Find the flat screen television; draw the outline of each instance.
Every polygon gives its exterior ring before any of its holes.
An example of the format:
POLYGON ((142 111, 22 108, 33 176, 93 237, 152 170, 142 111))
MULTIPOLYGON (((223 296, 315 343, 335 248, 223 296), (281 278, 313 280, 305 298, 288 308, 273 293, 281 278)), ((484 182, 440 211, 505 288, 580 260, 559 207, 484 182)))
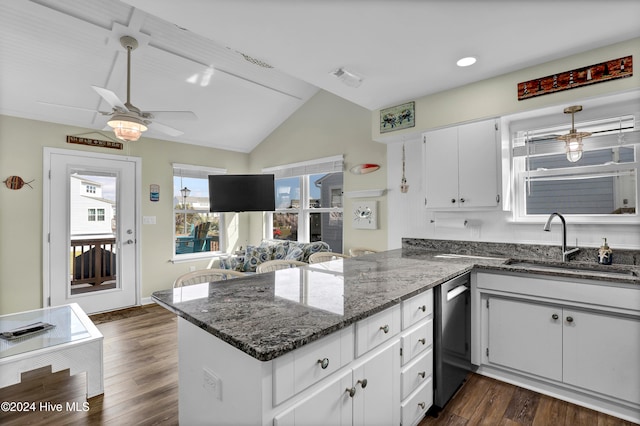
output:
POLYGON ((220 175, 209 175, 209 199, 211 212, 233 212, 256 211, 275 211, 274 174, 248 174, 226 175, 220 175))

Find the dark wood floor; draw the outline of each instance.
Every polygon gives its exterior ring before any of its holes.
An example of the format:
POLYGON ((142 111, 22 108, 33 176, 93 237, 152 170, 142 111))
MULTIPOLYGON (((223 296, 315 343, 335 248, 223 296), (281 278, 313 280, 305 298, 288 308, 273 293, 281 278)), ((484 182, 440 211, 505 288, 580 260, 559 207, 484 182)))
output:
MULTIPOLYGON (((0 413, 0 424, 4 426, 23 425, 178 425, 177 342, 177 329, 175 315, 156 305, 140 307, 91 317, 104 336, 105 394, 88 400, 88 411, 81 411, 87 385, 83 374, 69 376, 69 370, 52 374, 49 367, 24 374, 22 383, 0 389, 0 401, 50 402, 63 404, 76 402, 80 410, 56 412, 38 410, 27 413, 0 413)), ((481 425, 499 426, 529 425, 540 426, 631 426, 631 423, 482 376, 470 374, 467 382, 437 417, 426 417, 419 426, 446 425, 481 425)))

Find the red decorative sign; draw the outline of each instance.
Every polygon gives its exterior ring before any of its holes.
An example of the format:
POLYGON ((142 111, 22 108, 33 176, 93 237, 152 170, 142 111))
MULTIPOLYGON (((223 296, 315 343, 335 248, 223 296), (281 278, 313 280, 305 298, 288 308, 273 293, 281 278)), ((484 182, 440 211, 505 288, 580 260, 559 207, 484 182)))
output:
POLYGON ((534 97, 562 91, 616 79, 629 77, 633 75, 632 55, 576 69, 547 76, 524 82, 519 83, 517 87, 518 95, 518 100, 522 100, 534 97))

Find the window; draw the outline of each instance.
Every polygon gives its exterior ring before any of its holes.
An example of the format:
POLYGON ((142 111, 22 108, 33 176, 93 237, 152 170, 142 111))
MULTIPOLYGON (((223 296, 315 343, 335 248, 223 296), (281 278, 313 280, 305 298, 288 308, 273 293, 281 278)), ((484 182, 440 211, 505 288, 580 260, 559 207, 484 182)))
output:
POLYGON ((96 209, 88 209, 88 221, 96 221, 96 209))
POLYGON ((270 237, 303 242, 324 241, 331 247, 332 251, 341 252, 343 241, 343 164, 341 156, 327 158, 266 169, 262 172, 275 174, 275 185, 276 211, 268 216, 267 223, 265 227, 270 237))
POLYGON ((604 119, 591 117, 579 123, 576 115, 575 129, 593 134, 583 140, 584 150, 582 158, 574 163, 567 161, 563 143, 555 138, 570 131, 570 125, 544 126, 543 120, 537 122, 540 127, 515 125, 516 130, 512 134, 513 157, 512 176, 515 191, 514 220, 519 221, 534 220, 542 216, 546 218, 551 213, 556 211, 585 223, 613 221, 619 223, 626 221, 638 221, 638 146, 639 139, 636 130, 636 118, 632 115, 624 114, 604 119))
POLYGON ((86 193, 95 194, 96 192, 96 186, 92 185, 86 185, 86 193))
POLYGON ((97 209, 97 221, 105 221, 105 209, 97 209))
POLYGON ((208 175, 226 173, 227 170, 180 164, 173 164, 173 198, 174 220, 174 259, 182 258, 205 257, 224 250, 224 229, 223 216, 219 213, 210 213, 209 208, 208 175))

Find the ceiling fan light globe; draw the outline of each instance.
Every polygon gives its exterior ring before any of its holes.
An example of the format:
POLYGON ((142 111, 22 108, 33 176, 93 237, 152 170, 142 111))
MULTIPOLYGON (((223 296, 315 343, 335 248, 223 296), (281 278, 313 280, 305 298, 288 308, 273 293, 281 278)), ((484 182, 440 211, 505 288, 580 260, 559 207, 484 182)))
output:
POLYGON ((115 115, 108 123, 109 126, 113 128, 116 137, 124 141, 136 141, 141 137, 142 133, 148 130, 147 126, 143 122, 132 117, 121 116, 115 115))

